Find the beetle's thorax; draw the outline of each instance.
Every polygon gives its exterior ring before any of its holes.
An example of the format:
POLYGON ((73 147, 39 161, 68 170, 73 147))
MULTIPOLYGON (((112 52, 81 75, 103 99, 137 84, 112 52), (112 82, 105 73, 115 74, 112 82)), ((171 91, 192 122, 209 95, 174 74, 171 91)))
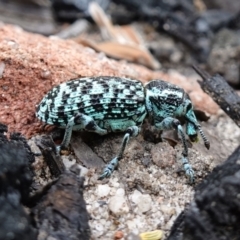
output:
POLYGON ((176 117, 185 116, 188 103, 190 100, 187 95, 182 88, 178 87, 174 85, 163 81, 158 80, 154 80, 150 82, 145 86, 145 103, 148 114, 153 121, 156 122, 162 121, 165 117, 176 117))

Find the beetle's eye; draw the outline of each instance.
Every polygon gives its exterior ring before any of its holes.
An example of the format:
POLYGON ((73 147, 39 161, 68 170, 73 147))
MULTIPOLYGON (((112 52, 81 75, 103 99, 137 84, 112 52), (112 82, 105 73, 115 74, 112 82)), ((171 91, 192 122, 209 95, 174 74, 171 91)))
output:
POLYGON ((187 110, 187 112, 192 109, 192 103, 189 103, 187 106, 186 112, 187 110))

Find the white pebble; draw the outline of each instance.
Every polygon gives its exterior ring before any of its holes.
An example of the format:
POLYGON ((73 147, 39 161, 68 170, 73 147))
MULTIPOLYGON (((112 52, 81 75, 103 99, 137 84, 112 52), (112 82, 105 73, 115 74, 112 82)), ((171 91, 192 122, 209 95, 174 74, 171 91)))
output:
POLYGON ((96 230, 100 232, 102 232, 104 228, 103 225, 99 224, 96 224, 95 227, 96 230))
POLYGON ((97 193, 98 197, 103 198, 101 197, 105 197, 109 194, 110 190, 110 187, 106 184, 101 184, 103 185, 98 185, 97 189, 97 193))
POLYGON ((108 206, 111 212, 116 215, 120 215, 126 213, 130 212, 129 211, 129 208, 125 199, 123 196, 115 195, 117 196, 114 196, 110 198, 108 206))
POLYGON ((146 194, 144 194, 143 196, 142 194, 142 198, 141 200, 138 204, 138 207, 141 212, 144 213, 150 210, 152 206, 152 200, 150 195, 146 194))
POLYGON ((125 194, 125 190, 123 188, 119 188, 118 190, 117 188, 116 195, 120 196, 124 196, 125 194))
POLYGON ((76 161, 74 158, 71 162, 67 156, 62 156, 62 160, 64 165, 65 165, 66 169, 70 169, 70 167, 74 165, 76 162, 76 161))
POLYGON ((140 213, 145 213, 150 210, 152 205, 152 201, 151 196, 147 194, 143 194, 136 190, 135 190, 133 194, 131 196, 132 201, 137 205, 138 211, 142 212, 140 213))
POLYGON ((171 207, 163 204, 160 206, 160 210, 164 213, 163 214, 168 216, 171 217, 171 216, 176 214, 176 209, 173 207, 171 207))
POLYGON ((137 190, 134 190, 133 194, 131 196, 132 201, 136 204, 138 204, 138 201, 139 203, 141 196, 142 198, 142 193, 137 190))
POLYGON ((137 225, 135 221, 133 220, 135 219, 126 221, 126 225, 128 226, 128 229, 132 229, 130 230, 136 229, 137 225))
POLYGON ((89 170, 88 168, 87 170, 87 168, 80 165, 78 165, 80 169, 80 176, 82 177, 86 176, 89 170))

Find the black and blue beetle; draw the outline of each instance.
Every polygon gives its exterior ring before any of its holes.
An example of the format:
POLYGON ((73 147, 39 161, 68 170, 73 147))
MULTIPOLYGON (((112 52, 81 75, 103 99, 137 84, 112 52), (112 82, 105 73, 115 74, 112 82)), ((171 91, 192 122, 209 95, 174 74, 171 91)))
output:
POLYGON ((176 129, 183 145, 182 162, 185 172, 191 183, 194 182, 194 172, 188 161, 188 149, 184 132, 182 127, 178 118, 183 117, 186 121, 186 133, 191 140, 196 140, 199 132, 207 149, 209 149, 210 144, 203 132, 194 114, 192 103, 188 95, 182 88, 162 80, 153 80, 149 82, 144 86, 140 81, 124 78, 106 76, 108 77, 88 77, 72 80, 58 85, 48 92, 37 107, 36 116, 43 122, 65 128, 65 134, 62 143, 58 148, 68 147, 73 130, 80 131, 84 130, 102 135, 112 132, 125 132, 119 153, 106 166, 100 179, 110 176, 116 167, 124 152, 126 145, 131 137, 137 136, 140 131, 141 125, 146 117, 150 117, 154 126, 161 130, 176 129))

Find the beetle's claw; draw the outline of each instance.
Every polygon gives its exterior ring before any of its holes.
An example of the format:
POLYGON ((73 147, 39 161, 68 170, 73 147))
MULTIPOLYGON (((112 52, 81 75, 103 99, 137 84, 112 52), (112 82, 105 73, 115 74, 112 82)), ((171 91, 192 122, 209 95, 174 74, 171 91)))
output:
POLYGON ((111 171, 109 169, 105 169, 102 174, 98 177, 98 180, 103 180, 105 178, 109 178, 111 174, 111 171))
POLYGON ((183 157, 182 160, 183 167, 185 172, 185 174, 188 178, 191 185, 192 184, 195 182, 195 179, 194 174, 195 176, 194 170, 193 170, 191 165, 189 163, 187 158, 185 157, 183 157))
POLYGON ((192 169, 188 169, 190 170, 186 171, 186 174, 189 180, 190 185, 191 184, 194 184, 195 182, 194 171, 192 169))

